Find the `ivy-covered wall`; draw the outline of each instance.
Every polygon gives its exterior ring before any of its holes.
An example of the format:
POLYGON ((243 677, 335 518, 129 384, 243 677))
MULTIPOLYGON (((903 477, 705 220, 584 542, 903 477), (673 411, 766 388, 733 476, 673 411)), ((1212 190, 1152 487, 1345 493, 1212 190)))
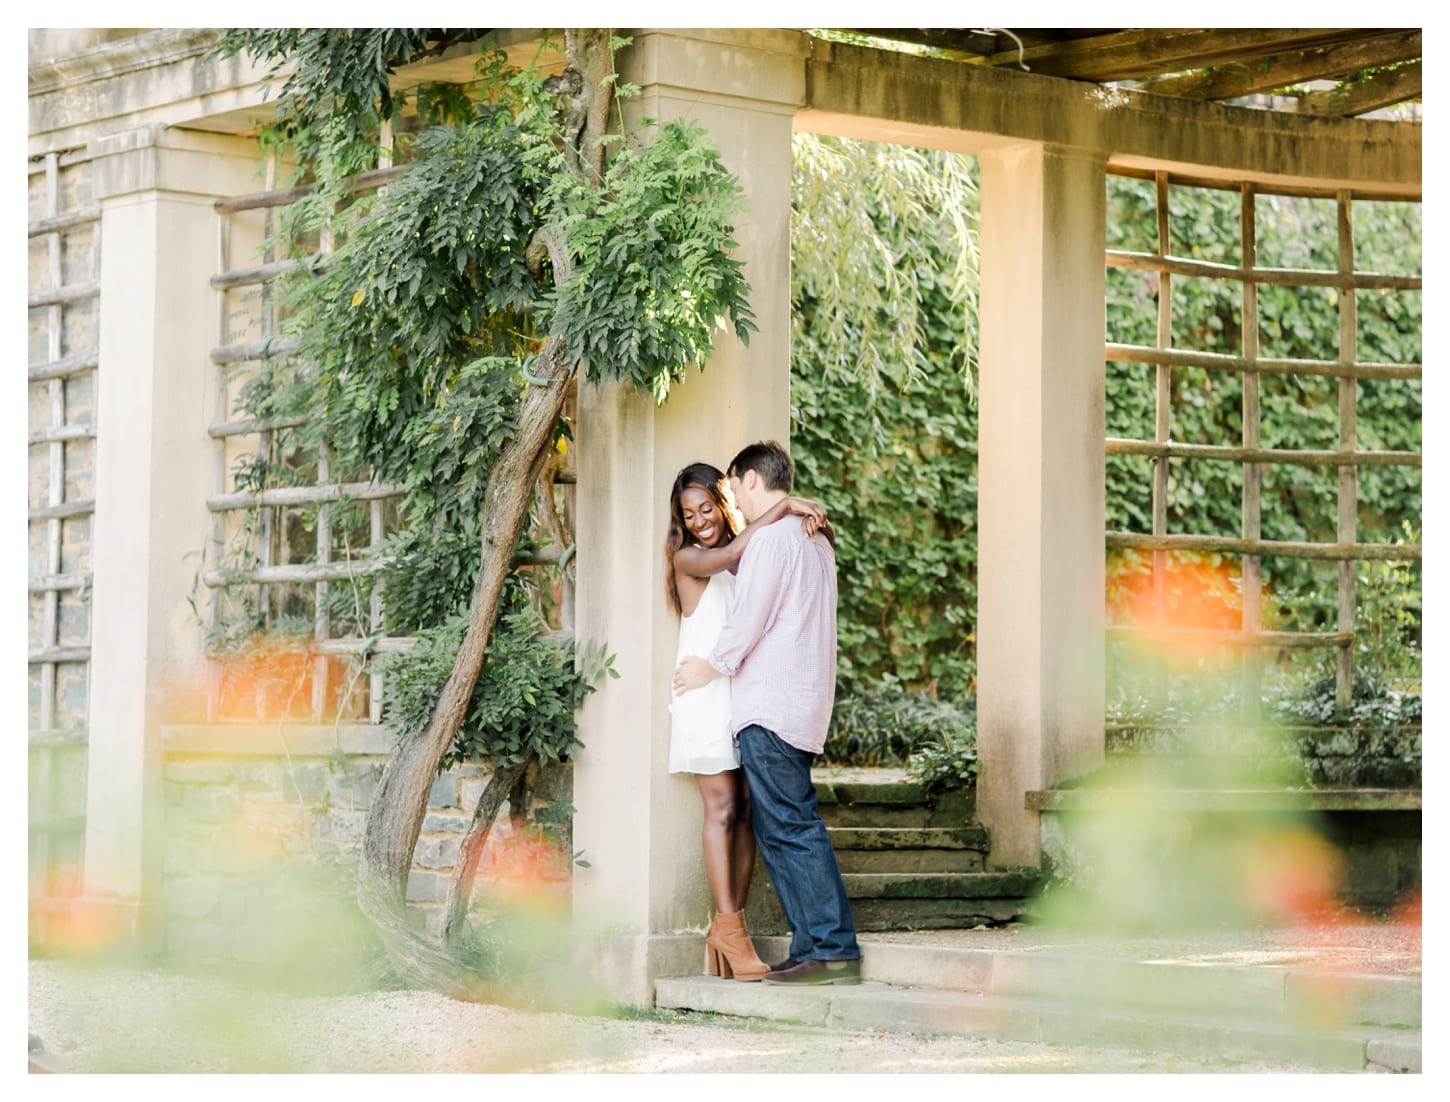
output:
MULTIPOLYGON (((869 144, 798 135, 793 240, 792 443, 800 491, 823 500, 840 534, 840 694, 845 698, 904 688, 955 701, 975 697, 976 517, 976 414, 971 378, 976 298, 959 290, 964 265, 975 275, 976 168, 971 158, 931 154, 969 178, 961 216, 925 203, 906 218, 883 179, 909 190, 920 182, 869 144), (838 301, 847 260, 819 246, 820 227, 849 225, 835 207, 854 202, 855 234, 875 236, 900 269, 865 294, 864 320, 838 301), (914 341, 885 324, 899 295, 914 295, 914 341), (821 173, 868 166, 875 177, 862 186, 825 188, 821 173), (871 370, 844 371, 839 364, 841 343, 854 340, 871 370), (967 310, 965 337, 957 315, 967 310)), ((1361 563, 1357 671, 1418 690, 1421 585, 1419 564, 1361 563)), ((1267 266, 1333 270, 1339 265, 1335 201, 1260 195, 1256 210, 1257 263, 1267 266)), ((1333 359, 1339 346, 1336 291, 1263 285, 1258 289, 1261 356, 1333 359)), ((1338 439, 1337 380, 1264 374, 1261 378, 1262 446, 1334 450, 1338 439)), ((1335 540, 1337 469, 1271 465, 1262 478, 1262 534, 1267 540, 1335 540)), ((1228 461, 1176 461, 1170 469, 1169 532, 1236 536, 1241 532, 1242 466, 1228 461)), ((1235 445, 1241 441, 1242 381, 1235 373, 1174 368, 1171 412, 1173 441, 1235 445)), ((1277 558, 1263 561, 1265 626, 1294 631, 1334 629, 1336 564, 1277 558)), ((1237 266, 1241 261, 1238 193, 1173 186, 1168 193, 1173 253, 1237 266)), ((1213 352, 1241 352, 1243 323, 1239 283, 1173 278, 1174 347, 1213 352)), ((1419 467, 1359 467, 1359 538, 1364 542, 1418 541, 1423 492, 1419 467)), ((1355 201, 1356 269, 1410 275, 1420 271, 1420 204, 1355 201)), ((1420 363, 1421 293, 1362 291, 1358 296, 1360 361, 1420 363)), ((1363 381, 1358 384, 1358 440, 1362 449, 1421 450, 1422 386, 1413 381, 1363 381)), ((1157 274, 1111 267, 1107 273, 1107 340, 1152 345, 1157 313, 1157 274)), ((1107 435, 1153 439, 1154 369, 1150 364, 1108 363, 1106 373, 1107 435)), ((1108 177, 1108 247, 1149 251, 1156 246, 1155 196, 1151 181, 1108 177)), ((1107 457, 1107 529, 1151 532, 1151 459, 1133 456, 1107 457)), ((1240 611, 1235 557, 1172 554, 1173 568, 1211 578, 1194 591, 1234 627, 1240 611)), ((1109 553, 1109 614, 1121 619, 1151 568, 1151 556, 1125 551, 1109 553)), ((1333 651, 1306 651, 1283 667, 1282 683, 1303 686, 1329 670, 1333 651)), ((1120 694, 1116 705, 1131 710, 1131 694, 1120 694)))

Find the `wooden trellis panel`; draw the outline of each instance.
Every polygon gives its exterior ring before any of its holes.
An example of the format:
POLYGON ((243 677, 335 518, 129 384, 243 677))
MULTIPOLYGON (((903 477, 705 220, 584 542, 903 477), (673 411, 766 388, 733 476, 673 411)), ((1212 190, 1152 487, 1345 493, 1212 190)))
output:
POLYGON ((29 294, 28 408, 29 798, 30 937, 39 944, 49 940, 53 921, 78 890, 84 830, 85 767, 90 649, 91 521, 94 512, 96 393, 98 363, 100 212, 91 190, 91 167, 83 151, 52 152, 30 161, 28 186, 29 294))
MULTIPOLYGON (((1356 563, 1368 560, 1418 560, 1423 552, 1418 544, 1369 544, 1357 542, 1357 469, 1362 466, 1422 466, 1420 452, 1360 450, 1356 433, 1356 393, 1358 380, 1421 380, 1422 365, 1362 362, 1358 357, 1356 292, 1363 289, 1421 290, 1419 274, 1356 271, 1352 213, 1354 199, 1379 196, 1318 189, 1273 189, 1273 193, 1335 199, 1337 209, 1338 265, 1333 272, 1259 267, 1254 215, 1256 196, 1269 190, 1252 184, 1154 175, 1158 235, 1154 252, 1108 250, 1107 266, 1157 272, 1156 343, 1151 347, 1108 342, 1105 359, 1156 365, 1154 440, 1108 438, 1106 453, 1146 455, 1153 459, 1152 533, 1107 532, 1107 547, 1152 550, 1154 628, 1167 631, 1165 588, 1167 551, 1188 550, 1239 554, 1242 558, 1243 620, 1235 633, 1177 628, 1187 636, 1240 645, 1243 655, 1243 701, 1247 719, 1257 718, 1261 683, 1260 649, 1330 647, 1337 649, 1336 700, 1341 711, 1350 705, 1353 679, 1356 563), (1258 290, 1260 284, 1334 288, 1338 296, 1339 341, 1333 360, 1287 360, 1260 357, 1258 290), (1260 374, 1335 377, 1338 387, 1338 439, 1335 451, 1261 448, 1260 374), (1336 540, 1333 544, 1263 540, 1261 486, 1264 470, 1271 465, 1330 466, 1338 469, 1336 540), (1265 632, 1260 620, 1261 560, 1277 556, 1338 562, 1337 630, 1330 632, 1265 632), (1166 530, 1170 464, 1201 458, 1242 462, 1241 536, 1172 535, 1166 530), (1240 446, 1176 443, 1170 438, 1172 370, 1187 367, 1236 373, 1242 377, 1242 435, 1240 446), (1171 288, 1173 275, 1233 281, 1242 287, 1243 347, 1239 356, 1174 349, 1171 288), (1232 189, 1240 194, 1240 265, 1224 264, 1172 255, 1167 194, 1170 185, 1232 189)), ((1138 629, 1112 626, 1109 638, 1131 638, 1138 629)))
MULTIPOLYGON (((213 491, 206 502, 213 516, 212 559, 202 578, 212 592, 211 621, 216 630, 232 604, 232 588, 247 590, 263 621, 269 625, 305 592, 313 625, 308 670, 292 669, 290 675, 305 680, 309 717, 316 722, 339 718, 381 721, 381 677, 369 672, 361 700, 339 679, 338 658, 361 653, 365 638, 355 632, 335 637, 327 603, 330 584, 365 578, 385 565, 376 550, 386 534, 385 506, 399 492, 393 486, 332 480, 330 457, 325 446, 302 462, 314 472, 305 485, 262 489, 236 489, 233 477, 249 456, 265 462, 276 458, 278 435, 301 424, 299 417, 261 421, 236 416, 239 383, 252 375, 266 373, 295 350, 295 343, 277 339, 278 307, 271 281, 296 265, 295 259, 278 259, 272 239, 278 212, 307 193, 308 188, 275 189, 275 166, 268 166, 264 192, 216 202, 218 221, 217 273, 210 282, 217 296, 219 342, 210 355, 217 373, 215 418, 208 431, 214 442, 213 491), (368 513, 366 542, 334 561, 334 535, 326 508, 317 511, 313 537, 303 550, 287 524, 289 511, 344 501, 362 502, 368 513), (262 263, 240 267, 256 257, 260 247, 262 263), (232 558, 239 549, 245 557, 240 563, 232 558)), ((374 599, 365 613, 372 654, 406 649, 412 640, 381 637, 382 608, 374 599)), ((211 718, 247 718, 222 707, 224 666, 213 662, 209 703, 211 718)), ((385 166, 356 183, 361 187, 378 187, 396 174, 385 166)), ((267 717, 268 705, 260 686, 255 716, 267 717)), ((317 250, 324 255, 332 246, 324 232, 317 250)))
MULTIPOLYGON (((282 610, 279 594, 309 589, 313 624, 307 690, 312 723, 346 719, 381 722, 383 698, 382 678, 362 656, 401 651, 413 646, 412 638, 383 636, 383 596, 374 588, 358 618, 367 621, 366 637, 355 632, 338 633, 327 612, 328 587, 368 577, 387 565, 379 549, 390 530, 391 505, 402 491, 393 485, 335 480, 326 446, 308 458, 315 476, 296 486, 258 489, 235 486, 235 471, 251 454, 265 459, 275 454, 275 435, 300 425, 301 418, 251 419, 235 408, 239 379, 265 371, 296 351, 295 341, 276 338, 279 308, 270 283, 299 262, 275 256, 269 242, 277 212, 306 195, 309 188, 276 189, 270 168, 264 192, 217 201, 218 225, 217 273, 210 282, 216 293, 219 342, 210 356, 216 372, 217 403, 209 433, 214 442, 213 492, 206 503, 214 518, 211 558, 201 577, 211 593, 211 623, 219 628, 236 591, 247 588, 269 625, 282 610), (339 558, 326 509, 318 508, 314 538, 305 549, 296 546, 296 529, 286 527, 287 511, 343 501, 366 506, 366 538, 355 546, 346 542, 339 558), (246 552, 245 562, 234 559, 239 546, 246 552), (249 264, 262 248, 261 264, 249 264)), ((383 187, 399 173, 384 153, 378 168, 352 178, 356 192, 383 187)), ((209 703, 211 718, 245 718, 223 710, 224 664, 213 662, 209 703)), ((561 570, 561 629, 573 633, 573 570, 561 570)), ((528 560, 539 565, 560 565, 567 550, 556 546, 541 549, 528 560)), ((565 487, 567 525, 574 474, 561 470, 556 481, 565 487)), ((316 250, 322 256, 332 250, 331 235, 323 231, 316 250)), ((258 718, 266 710, 259 699, 258 718)))

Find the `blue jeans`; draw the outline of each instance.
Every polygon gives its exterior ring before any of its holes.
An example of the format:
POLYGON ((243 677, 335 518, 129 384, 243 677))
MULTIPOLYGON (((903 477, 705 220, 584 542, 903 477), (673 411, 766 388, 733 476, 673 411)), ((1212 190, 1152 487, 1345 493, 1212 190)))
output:
POLYGON ((753 827, 758 847, 792 931, 790 957, 795 960, 831 960, 858 959, 860 954, 850 907, 826 826, 816 811, 816 796, 809 772, 814 755, 791 746, 768 729, 754 724, 741 730, 738 736, 742 763, 750 788, 753 827))

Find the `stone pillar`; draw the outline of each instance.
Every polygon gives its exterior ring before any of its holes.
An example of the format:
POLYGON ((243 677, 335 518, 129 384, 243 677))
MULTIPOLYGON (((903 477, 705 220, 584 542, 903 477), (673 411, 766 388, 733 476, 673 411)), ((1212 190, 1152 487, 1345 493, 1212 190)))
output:
POLYGON ((157 127, 126 131, 95 140, 93 154, 101 211, 101 312, 99 346, 92 648, 83 906, 104 931, 124 931, 144 945, 158 933, 145 922, 144 906, 156 898, 160 872, 160 725, 204 718, 204 627, 188 598, 201 597, 198 579, 210 530, 207 502, 213 455, 208 434, 215 372, 208 355, 219 339, 217 293, 208 285, 218 259, 215 198, 255 188, 257 155, 254 143, 157 127))
POLYGON ((678 628, 664 597, 663 546, 668 524, 667 497, 677 470, 695 460, 724 467, 741 446, 761 438, 787 439, 789 428, 789 237, 792 115, 805 90, 799 35, 773 31, 635 31, 634 45, 620 54, 621 79, 642 86, 630 110, 657 120, 686 115, 708 128, 748 196, 749 210, 735 221, 759 331, 745 348, 731 335, 718 335, 707 368, 675 389, 662 409, 647 397, 616 386, 580 385, 577 635, 607 643, 621 677, 588 698, 580 717, 581 740, 574 776, 574 843, 590 866, 574 871, 574 908, 579 923, 605 931, 593 956, 610 995, 628 1005, 651 1006, 655 977, 699 972, 703 965, 703 932, 714 910, 704 879, 700 841, 701 805, 693 779, 668 774, 669 699, 678 628))
POLYGON ((1105 159, 1100 155, 1036 143, 1019 143, 981 155, 978 678, 979 818, 990 831, 992 867, 1037 866, 1041 857, 1037 813, 1024 810, 1024 795, 1100 765, 1104 746, 1104 341, 1105 159))

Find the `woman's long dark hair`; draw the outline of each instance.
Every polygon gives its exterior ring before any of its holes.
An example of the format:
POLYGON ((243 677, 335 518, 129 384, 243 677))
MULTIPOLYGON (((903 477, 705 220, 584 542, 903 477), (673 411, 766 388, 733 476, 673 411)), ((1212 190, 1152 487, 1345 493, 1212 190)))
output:
POLYGON ((688 533, 683 516, 681 497, 686 489, 694 487, 704 490, 712 499, 723 519, 725 533, 722 544, 732 541, 739 532, 737 514, 725 497, 726 475, 717 468, 707 463, 692 463, 681 470, 676 477, 670 495, 670 524, 665 547, 665 582, 667 597, 676 617, 682 616, 682 607, 675 581, 674 568, 675 553, 685 544, 688 533))

